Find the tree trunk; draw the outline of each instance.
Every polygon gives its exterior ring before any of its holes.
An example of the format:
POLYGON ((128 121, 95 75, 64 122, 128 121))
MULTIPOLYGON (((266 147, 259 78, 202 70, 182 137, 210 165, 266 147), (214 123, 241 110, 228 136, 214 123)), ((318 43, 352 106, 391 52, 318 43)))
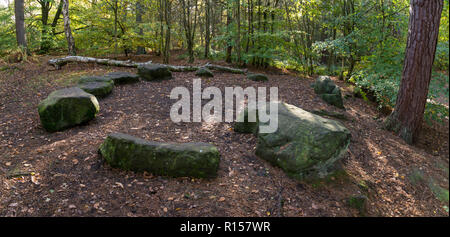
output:
POLYGON ((240 28, 241 24, 240 19, 240 0, 236 0, 236 21, 237 25, 236 40, 236 46, 235 46, 237 57, 237 62, 240 66, 241 64, 241 51, 240 34, 240 28))
POLYGON ((115 57, 117 57, 118 49, 118 38, 117 34, 118 16, 118 0, 114 0, 113 10, 114 12, 114 45, 115 45, 114 48, 115 48, 114 53, 115 57))
POLYGON ((194 6, 192 6, 191 1, 189 0, 181 0, 183 15, 182 20, 185 33, 186 40, 189 57, 188 63, 193 63, 194 61, 194 40, 197 21, 197 15, 198 7, 197 0, 194 0, 194 6), (194 8, 194 16, 192 20, 191 13, 191 7, 195 7, 194 8))
POLYGON ((15 16, 16 38, 18 46, 23 48, 26 49, 27 47, 26 35, 25 24, 24 19, 25 21, 24 12, 24 0, 15 0, 15 16))
POLYGON ((42 1, 37 1, 40 3, 41 7, 41 19, 42 25, 41 36, 40 49, 40 53, 46 53, 49 51, 50 47, 50 38, 48 30, 48 23, 49 13, 51 6, 49 1, 40 0, 42 1))
MULTIPOLYGON (((139 36, 139 37, 143 37, 143 30, 141 26, 140 28, 140 25, 142 22, 143 9, 142 8, 142 0, 138 0, 136 3, 136 24, 138 29, 137 32, 139 36)), ((146 54, 145 48, 141 46, 137 46, 137 49, 136 54, 139 55, 146 54)))
POLYGON ((387 129, 398 133, 400 137, 410 144, 414 142, 420 130, 422 124, 429 86, 438 37, 440 20, 443 4, 443 0, 411 0, 410 5, 410 17, 407 43, 402 78, 394 111, 388 118, 385 125, 387 129))
POLYGON ((204 57, 207 58, 209 57, 210 38, 211 33, 210 32, 210 25, 211 13, 210 15, 211 6, 210 1, 212 0, 206 0, 205 5, 205 44, 204 57))
POLYGON ((171 0, 163 0, 164 8, 164 17, 167 29, 166 28, 165 37, 163 56, 163 62, 167 64, 168 62, 169 64, 170 56, 170 50, 171 30, 171 0))
POLYGON ((62 12, 64 20, 64 27, 65 35, 67 40, 68 46, 68 51, 69 55, 76 55, 75 44, 74 38, 73 38, 71 29, 70 25, 69 10, 69 0, 62 0, 63 2, 62 12))
POLYGON ((230 3, 227 2, 227 17, 226 21, 227 27, 227 33, 228 43, 226 51, 226 61, 227 63, 231 63, 232 45, 228 42, 231 40, 230 36, 231 34, 230 29, 232 22, 232 15, 231 10, 230 3))
POLYGON ((53 36, 56 32, 56 27, 59 19, 62 12, 63 4, 63 0, 61 0, 59 4, 53 20, 51 25, 53 36))

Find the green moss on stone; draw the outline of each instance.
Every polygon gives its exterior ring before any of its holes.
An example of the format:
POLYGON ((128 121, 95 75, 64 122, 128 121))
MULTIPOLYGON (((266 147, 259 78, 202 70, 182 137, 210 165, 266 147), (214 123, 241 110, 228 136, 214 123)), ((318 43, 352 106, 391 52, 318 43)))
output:
POLYGON ((142 79, 148 81, 172 79, 172 74, 168 67, 164 65, 156 64, 149 64, 147 65, 142 65, 138 66, 138 74, 142 79))
POLYGON ((84 123, 94 118, 99 111, 99 105, 96 97, 91 94, 89 94, 77 87, 73 87, 55 91, 50 94, 45 100, 41 101, 38 107, 38 112, 40 117, 41 123, 46 130, 52 132, 58 131, 84 123))
POLYGON ((220 155, 216 147, 210 144, 202 143, 192 143, 174 144, 151 142, 124 134, 120 133, 114 133, 109 135, 100 147, 99 152, 112 167, 135 171, 146 171, 157 175, 177 177, 182 177, 187 176, 201 178, 212 178, 216 177, 220 159, 220 155))
POLYGON ((105 75, 105 77, 112 79, 115 85, 122 84, 126 84, 139 82, 140 80, 138 75, 133 73, 127 72, 122 72, 118 71, 120 72, 112 72, 105 75))
MULTIPOLYGON (((283 103, 279 103, 278 108, 278 129, 273 133, 258 133, 258 141, 256 149, 256 155, 283 169, 290 177, 301 180, 307 176, 322 177, 328 175, 330 167, 347 152, 347 148, 350 142, 350 132, 343 125, 336 121, 323 118, 291 105, 283 103)), ((267 126, 268 122, 263 123, 260 121, 258 126, 267 126)))
POLYGON ((262 74, 251 74, 253 73, 247 75, 248 80, 249 79, 255 81, 268 81, 268 77, 266 75, 262 74))
POLYGON ((110 94, 112 91, 114 86, 113 83, 107 82, 87 82, 79 84, 78 83, 78 87, 88 93, 92 94, 98 98, 103 98, 110 94))

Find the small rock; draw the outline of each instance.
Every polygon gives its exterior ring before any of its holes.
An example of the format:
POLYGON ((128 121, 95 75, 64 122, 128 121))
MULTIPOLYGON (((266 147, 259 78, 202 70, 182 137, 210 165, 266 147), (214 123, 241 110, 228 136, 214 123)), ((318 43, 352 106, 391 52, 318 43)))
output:
POLYGON ((262 74, 249 74, 248 73, 247 78, 254 81, 268 81, 268 77, 266 75, 262 74))

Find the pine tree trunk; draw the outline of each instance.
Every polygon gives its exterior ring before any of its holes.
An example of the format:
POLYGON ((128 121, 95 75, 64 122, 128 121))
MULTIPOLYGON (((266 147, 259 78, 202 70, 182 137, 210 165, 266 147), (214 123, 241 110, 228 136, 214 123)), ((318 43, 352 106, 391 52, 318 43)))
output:
POLYGON ((438 37, 440 20, 443 4, 443 0, 411 0, 410 5, 410 17, 407 43, 402 78, 395 108, 392 114, 387 119, 385 124, 386 128, 399 134, 406 142, 410 144, 414 142, 421 128, 427 97, 438 37))
POLYGON ((16 26, 15 24, 16 30, 16 39, 18 46, 23 47, 25 50, 27 47, 25 24, 24 19, 25 21, 24 12, 24 0, 15 0, 15 20, 16 26))
POLYGON ((68 46, 68 53, 73 56, 76 55, 75 44, 70 25, 69 10, 69 0, 62 0, 63 2, 62 12, 64 20, 64 27, 65 35, 67 40, 68 46))

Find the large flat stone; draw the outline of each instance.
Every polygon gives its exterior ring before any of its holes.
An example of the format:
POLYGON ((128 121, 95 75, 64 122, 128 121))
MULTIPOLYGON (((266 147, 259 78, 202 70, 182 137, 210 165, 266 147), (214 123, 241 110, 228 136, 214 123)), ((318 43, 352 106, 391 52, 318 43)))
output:
POLYGON ((105 77, 110 78, 113 80, 115 85, 122 84, 126 84, 139 82, 139 76, 136 74, 128 72, 122 72, 118 71, 116 72, 112 72, 105 75, 105 77))
POLYGON ((216 147, 210 144, 204 143, 188 143, 174 144, 154 142, 145 140, 121 133, 111 133, 106 139, 100 147, 99 152, 112 167, 135 171, 146 171, 158 175, 177 177, 181 177, 185 176, 203 178, 211 178, 216 177, 220 159, 220 155, 216 147))
POLYGON ((112 91, 114 86, 113 83, 107 82, 98 82, 92 81, 94 82, 87 82, 79 84, 77 86, 84 91, 88 93, 92 94, 98 98, 103 98, 110 94, 112 91))
POLYGON ((160 80, 172 79, 172 74, 168 67, 164 65, 158 64, 149 64, 145 65, 142 65, 138 66, 138 74, 142 79, 147 81, 160 80))

